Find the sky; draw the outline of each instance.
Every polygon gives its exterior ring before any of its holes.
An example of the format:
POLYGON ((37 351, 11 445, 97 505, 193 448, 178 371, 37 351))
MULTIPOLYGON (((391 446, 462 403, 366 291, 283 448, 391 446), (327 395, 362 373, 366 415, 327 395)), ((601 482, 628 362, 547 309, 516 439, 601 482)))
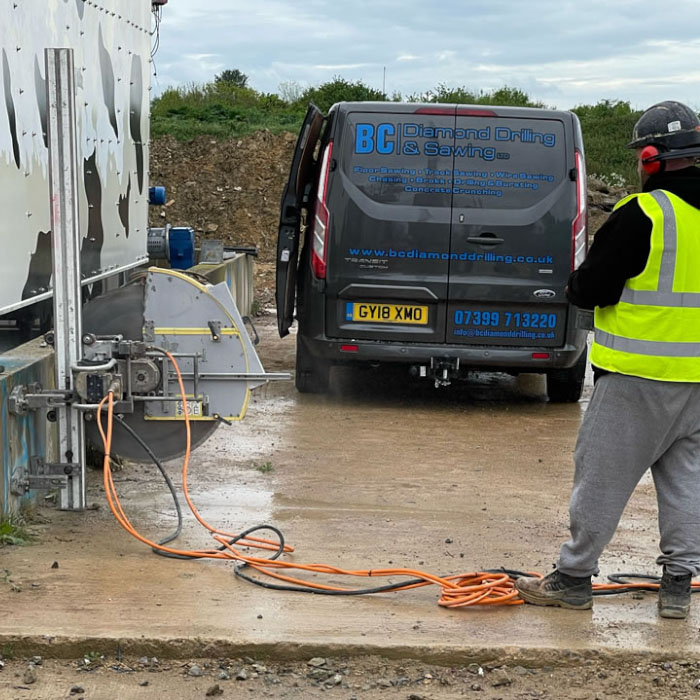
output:
POLYGON ((261 92, 283 92, 326 82, 338 76, 386 91, 387 95, 423 93, 440 84, 477 91, 515 86, 550 107, 566 109, 607 99, 628 101, 640 110, 661 100, 676 99, 700 110, 700 0, 685 0, 663 3, 642 0, 309 0, 169 0, 163 9, 159 48, 155 61, 154 93, 158 94, 168 87, 207 82, 223 69, 239 69, 249 77, 249 86, 261 92))

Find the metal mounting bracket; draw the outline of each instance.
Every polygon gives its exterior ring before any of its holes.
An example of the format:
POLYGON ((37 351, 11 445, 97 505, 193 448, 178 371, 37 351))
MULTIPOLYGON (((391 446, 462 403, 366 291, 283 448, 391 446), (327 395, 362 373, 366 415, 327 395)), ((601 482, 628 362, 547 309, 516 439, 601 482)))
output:
POLYGON ((10 486, 11 491, 14 495, 23 496, 33 489, 65 488, 68 484, 70 478, 80 474, 80 465, 76 463, 46 463, 42 457, 31 457, 29 464, 29 468, 23 467, 16 469, 12 476, 10 486))
POLYGON ((18 416, 24 416, 30 411, 41 409, 49 409, 69 405, 74 398, 73 393, 69 391, 51 390, 42 390, 40 383, 33 383, 28 385, 18 385, 12 390, 8 399, 8 411, 12 414, 18 416))

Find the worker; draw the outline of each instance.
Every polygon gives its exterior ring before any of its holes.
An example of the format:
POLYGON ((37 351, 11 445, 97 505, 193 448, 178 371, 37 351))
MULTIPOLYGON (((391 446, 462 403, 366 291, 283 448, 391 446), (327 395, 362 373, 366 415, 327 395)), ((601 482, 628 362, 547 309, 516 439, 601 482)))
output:
POLYGON ((657 494, 661 554, 656 561, 663 569, 657 600, 661 617, 685 619, 690 609, 691 578, 700 572, 700 169, 694 166, 700 154, 700 119, 684 104, 666 100, 647 109, 637 121, 629 147, 636 150, 642 192, 622 198, 598 233, 583 264, 570 275, 566 294, 574 305, 594 310, 594 339, 591 354, 595 383, 590 403, 582 422, 574 454, 575 474, 570 503, 570 538, 561 548, 556 568, 544 578, 522 577, 515 584, 526 603, 585 610, 593 607, 591 576, 599 574, 598 558, 613 536, 627 502, 640 479, 650 468, 657 494))

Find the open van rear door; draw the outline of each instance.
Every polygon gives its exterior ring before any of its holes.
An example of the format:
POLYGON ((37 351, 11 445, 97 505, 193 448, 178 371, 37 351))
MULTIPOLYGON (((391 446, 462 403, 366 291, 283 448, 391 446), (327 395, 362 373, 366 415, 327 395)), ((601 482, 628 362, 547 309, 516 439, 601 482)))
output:
POLYGON ((324 120, 322 112, 314 105, 310 104, 297 140, 288 181, 282 197, 277 250, 276 279, 276 301, 279 337, 286 336, 292 323, 295 301, 298 257, 302 207, 307 186, 313 181, 315 168, 314 151, 320 135, 324 120))

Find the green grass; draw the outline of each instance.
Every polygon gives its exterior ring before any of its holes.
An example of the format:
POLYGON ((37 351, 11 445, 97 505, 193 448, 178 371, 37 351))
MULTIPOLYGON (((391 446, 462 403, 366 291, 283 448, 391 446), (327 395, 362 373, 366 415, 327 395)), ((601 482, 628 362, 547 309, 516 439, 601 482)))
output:
POLYGON ((10 660, 14 659, 16 655, 14 643, 8 643, 0 647, 0 659, 6 660, 10 660))
POLYGON ((256 464, 254 467, 257 471, 263 474, 274 472, 275 468, 271 462, 268 461, 262 464, 256 464))
POLYGON ((5 518, 0 521, 0 546, 7 545, 15 545, 19 546, 29 544, 35 538, 30 532, 26 530, 22 523, 9 518, 5 518))
MULTIPOLYGON (((261 130, 267 130, 273 133, 298 131, 309 102, 313 102, 325 113, 333 103, 344 100, 398 100, 449 103, 545 107, 543 103, 534 101, 523 91, 508 86, 492 91, 474 90, 463 87, 450 89, 442 83, 428 92, 404 96, 396 94, 390 98, 360 82, 351 82, 337 76, 332 81, 304 90, 287 88, 288 98, 284 99, 276 94, 257 93, 254 89, 216 81, 202 85, 194 84, 166 91, 151 103, 151 133, 153 138, 170 135, 180 140, 191 140, 200 135, 220 139, 233 139, 261 130)), ((583 133, 588 174, 597 176, 610 184, 637 184, 634 153, 624 147, 630 138, 632 128, 641 112, 633 109, 628 102, 604 100, 595 105, 582 105, 572 108, 580 119, 583 133)))

